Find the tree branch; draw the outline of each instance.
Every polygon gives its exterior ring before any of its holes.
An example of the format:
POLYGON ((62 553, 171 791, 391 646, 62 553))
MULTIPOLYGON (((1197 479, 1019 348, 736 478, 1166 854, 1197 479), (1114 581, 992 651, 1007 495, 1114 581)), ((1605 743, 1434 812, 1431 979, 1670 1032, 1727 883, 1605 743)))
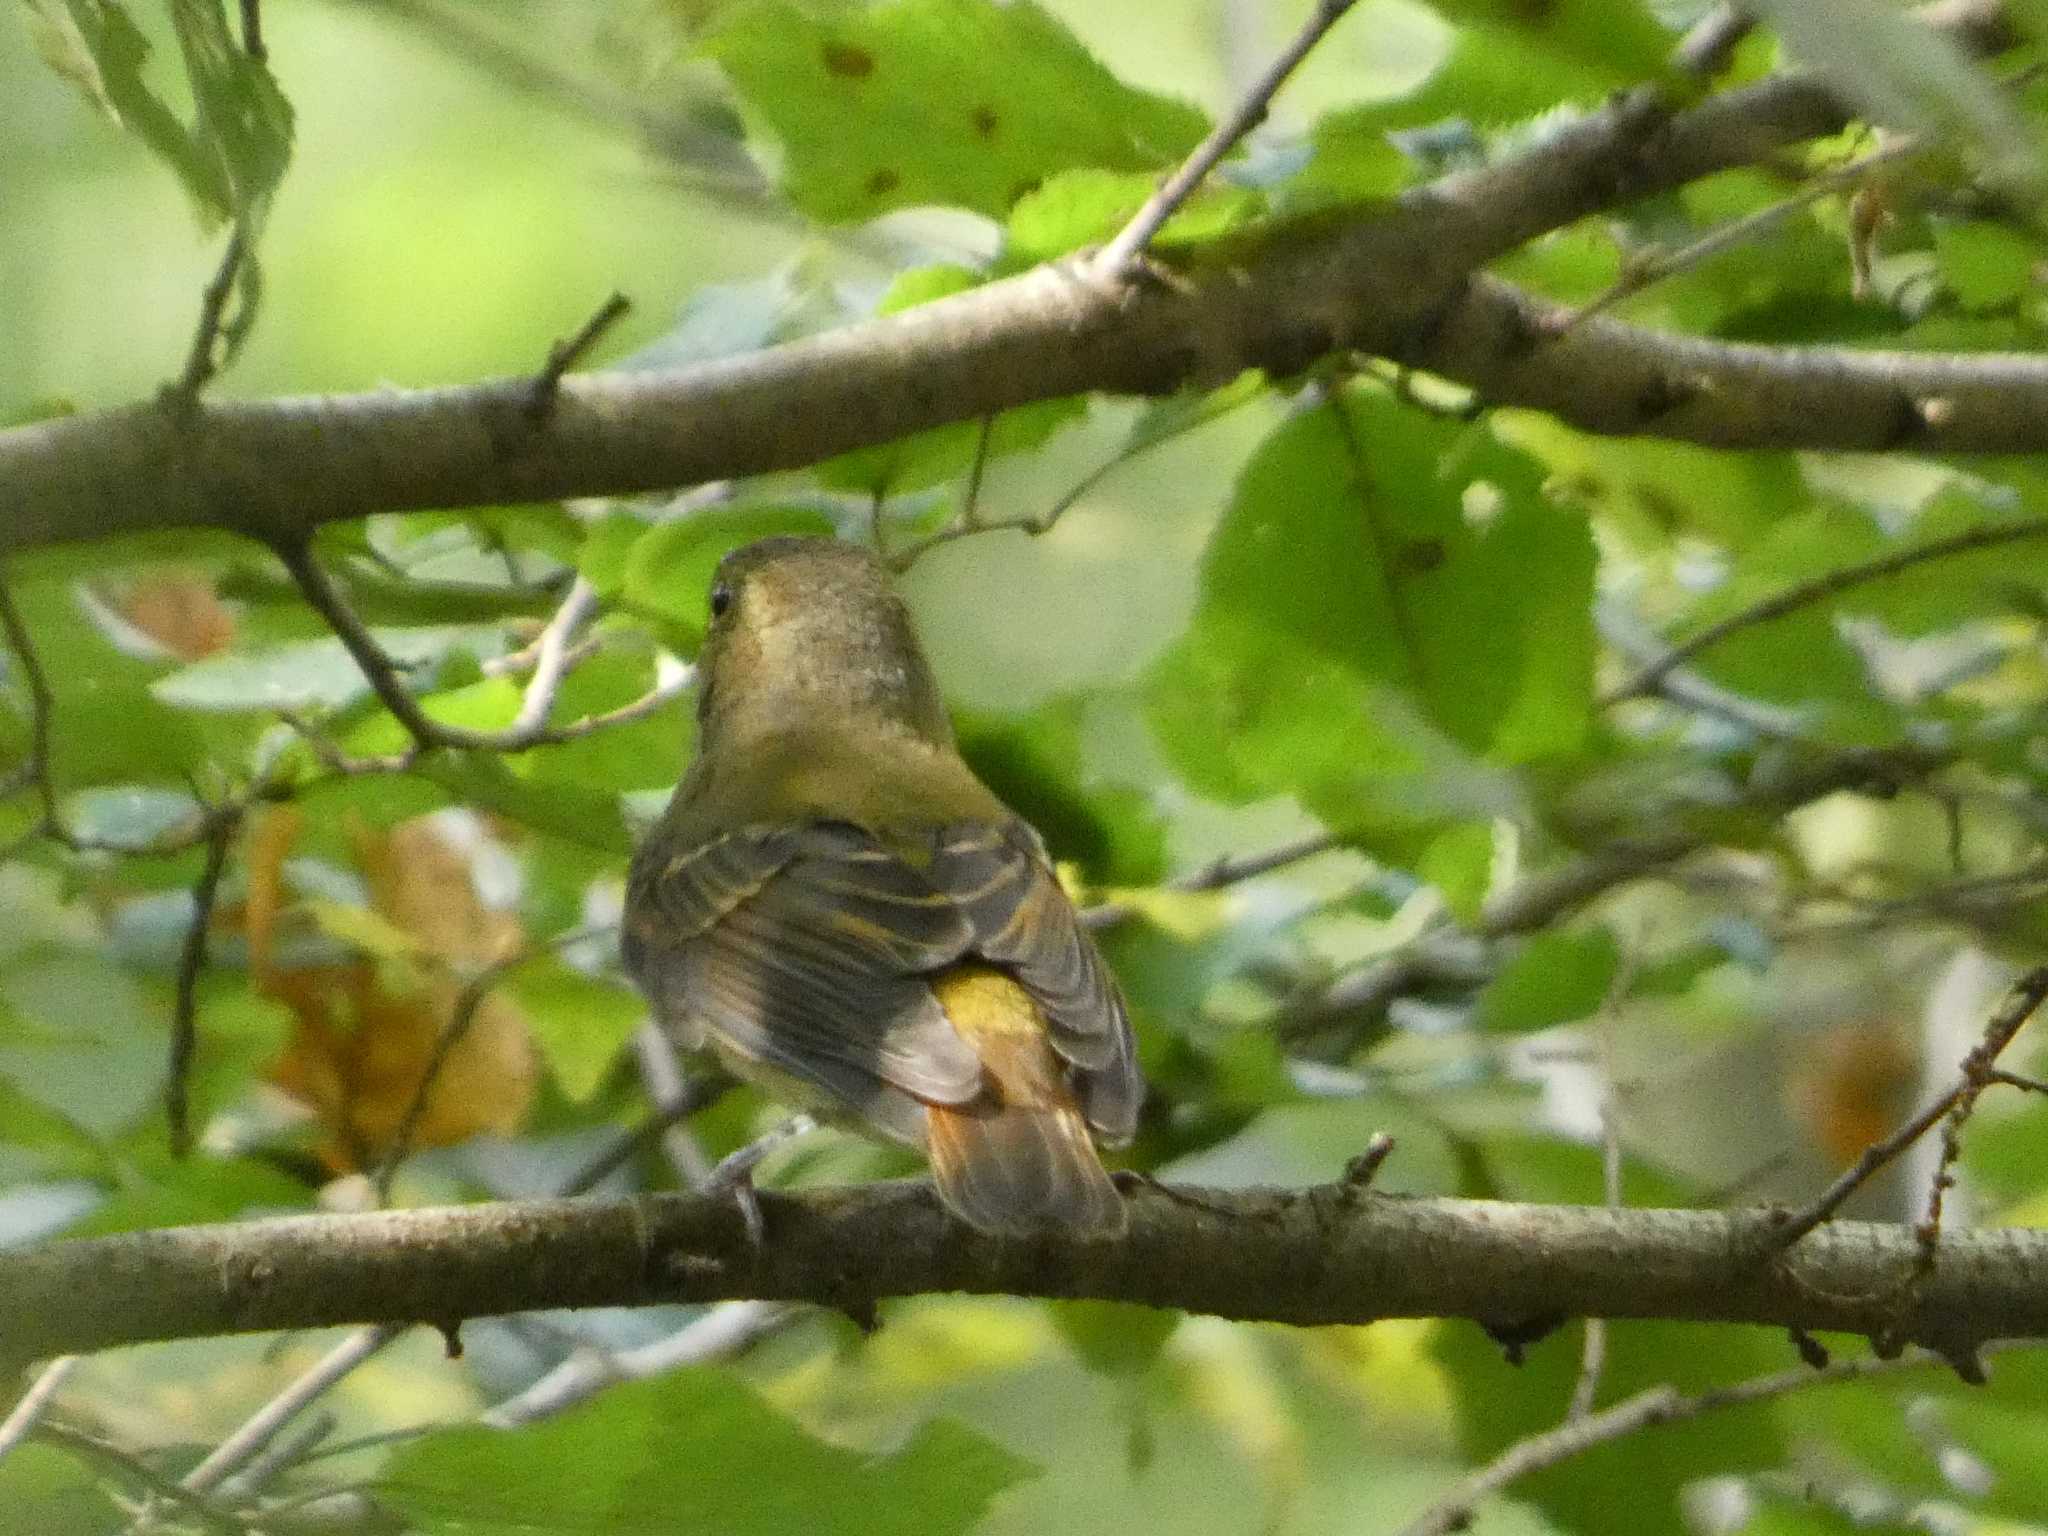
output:
POLYGON ((1787 588, 1723 618, 1676 645, 1630 679, 1600 698, 1603 706, 1656 691, 1672 673, 1735 632, 1770 621, 1920 564, 2000 544, 2048 538, 2048 518, 1981 525, 1945 538, 1928 541, 1862 562, 1843 566, 1787 588))
POLYGON ((1230 150, 1265 119, 1272 99, 1299 64, 1353 4, 1355 0, 1317 0, 1310 16, 1287 46, 1258 77, 1235 106, 1096 257, 1097 271, 1113 279, 1126 278, 1150 241, 1230 150))
POLYGON ((1686 1396, 1668 1385, 1649 1388, 1599 1413, 1566 1422, 1549 1431, 1519 1440, 1436 1502, 1399 1532, 1399 1536, 1443 1536, 1468 1528, 1475 1505, 1532 1472, 1560 1464, 1593 1449, 1656 1426, 1686 1421, 1709 1413, 1769 1400, 1815 1387, 1927 1369, 1943 1364, 1939 1357, 1919 1355, 1893 1359, 1863 1358, 1816 1367, 1802 1366, 1686 1396))
POLYGON ((2048 1335, 2048 1233, 2011 1228, 1948 1235, 1926 1284, 1901 1291, 1920 1251, 1908 1227, 1830 1222, 1789 1252, 1773 1251, 1768 1213, 1586 1208, 1375 1196, 1343 1183, 1298 1191, 1178 1190, 1131 1180, 1129 1237, 1114 1243, 985 1239, 949 1220, 927 1184, 901 1183, 760 1194, 767 1240, 756 1248, 729 1193, 522 1202, 350 1215, 315 1215, 58 1242, 0 1254, 0 1355, 14 1362, 149 1340, 360 1322, 460 1321, 528 1309, 736 1299, 807 1300, 845 1310, 930 1291, 1096 1298, 1304 1325, 1437 1315, 1523 1328, 1581 1315, 1750 1323, 1883 1334, 1957 1358, 1991 1337, 2048 1335))
MULTIPOLYGON (((1441 372, 1493 400, 1539 406, 1597 432, 1650 433, 1721 444, 2023 452, 2048 444, 2048 360, 2020 354, 1950 356, 1731 346, 1664 337, 1597 320, 1545 341, 1555 316, 1509 288, 1470 276, 1486 263, 1547 231, 1840 128, 1845 111, 1815 78, 1794 73, 1721 94, 1673 117, 1652 90, 1635 91, 1527 151, 1354 212, 1278 224, 1200 247, 1172 284, 1102 284, 1063 261, 898 314, 753 353, 673 370, 566 377, 545 421, 530 418, 531 379, 505 379, 465 387, 205 405, 182 413, 150 404, 42 422, 0 433, 0 482, 8 485, 11 517, 0 528, 0 550, 168 527, 210 525, 285 544, 323 523, 377 512, 643 491, 803 466, 837 453, 1046 399, 1093 391, 1156 394, 1220 382, 1256 366, 1286 376, 1326 353, 1355 351, 1441 372)), ((1980 2, 1945 7, 1951 28, 1974 39, 1995 33, 1980 2)))

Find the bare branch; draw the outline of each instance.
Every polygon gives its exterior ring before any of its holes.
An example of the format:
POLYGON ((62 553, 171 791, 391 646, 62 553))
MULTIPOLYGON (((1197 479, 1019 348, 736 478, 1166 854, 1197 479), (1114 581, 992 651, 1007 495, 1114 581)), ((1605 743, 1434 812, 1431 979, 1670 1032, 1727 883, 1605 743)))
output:
POLYGON ((250 259, 249 230, 245 222, 236 221, 217 270, 202 291, 200 314, 180 378, 164 387, 163 402, 175 413, 183 415, 195 407, 201 390, 213 378, 224 359, 218 356, 224 335, 246 331, 249 315, 224 326, 227 304, 242 285, 245 306, 250 302, 243 274, 250 259))
POLYGON ((511 752, 565 742, 652 714, 688 690, 694 683, 694 669, 678 666, 638 700, 561 727, 546 722, 572 654, 567 643, 594 606, 594 590, 579 576, 536 646, 535 670, 513 723, 499 731, 482 731, 433 721, 399 676, 398 666, 354 612, 304 540, 280 543, 277 552, 310 604, 336 634, 380 700, 412 738, 414 751, 394 759, 359 761, 345 757, 308 725, 291 715, 283 716, 338 773, 385 771, 407 767, 416 753, 445 748, 511 752))
POLYGON ((1095 268, 1103 277, 1125 279, 1151 240, 1221 160, 1248 133, 1264 121, 1273 97, 1298 65, 1351 6, 1355 0, 1317 0, 1311 15, 1298 34, 1179 168, 1095 257, 1095 268))
POLYGON ((0 1459, 27 1437, 80 1363, 80 1356, 64 1355, 49 1361, 0 1423, 0 1459))
POLYGON ((1815 1367, 1800 1367, 1685 1396, 1669 1385, 1650 1388, 1605 1410, 1515 1442, 1491 1462, 1468 1477, 1402 1529, 1398 1536, 1445 1536, 1468 1527, 1477 1504, 1531 1473, 1558 1465, 1583 1453, 1651 1427, 1685 1421, 1713 1412, 1769 1400, 1813 1387, 1937 1368, 1945 1363, 1935 1354, 1888 1359, 1862 1358, 1815 1367))
POLYGON ((2048 967, 2039 967, 2024 974, 2011 988, 2006 999, 1987 1024, 1984 1035, 1965 1060, 1962 1076, 1957 1084, 1903 1124, 1889 1136, 1871 1146, 1812 1203, 1796 1213, 1786 1214, 1772 1241, 1787 1248, 1823 1224, 1857 1188, 1965 1102, 1972 1105, 1985 1086, 1996 1080, 1991 1071, 1993 1063, 2048 995, 2048 967))
POLYGON ((1116 1244, 1047 1237, 1026 1244, 981 1237, 949 1219, 926 1182, 759 1192, 766 1240, 755 1246, 729 1192, 506 1202, 476 1206, 305 1216, 52 1242, 0 1254, 0 1357, 11 1362, 155 1339, 363 1322, 459 1321, 532 1309, 730 1300, 805 1300, 856 1311, 891 1297, 942 1291, 1106 1299, 1291 1324, 1360 1323, 1397 1316, 1465 1317, 1494 1326, 1587 1315, 1744 1323, 1893 1335, 1952 1357, 1987 1338, 2048 1335, 2048 1233, 2016 1229, 1947 1234, 1938 1267, 1900 1303, 1900 1282, 1917 1273, 1919 1245, 1906 1226, 1832 1221, 1780 1253, 1769 1213, 1553 1206, 1371 1195, 1343 1182, 1298 1191, 1165 1188, 1140 1182, 1126 1190, 1130 1232, 1116 1244))
POLYGON ((193 1494, 206 1494, 257 1457, 298 1414, 406 1330, 404 1324, 381 1324, 356 1329, 236 1429, 182 1479, 182 1487, 193 1494))
POLYGON ((556 342, 551 348, 543 367, 533 380, 527 408, 529 417, 536 423, 544 422, 553 407, 563 375, 587 354, 606 332, 631 310, 631 302, 624 294, 614 291, 571 337, 556 342))
POLYGON ((1626 263, 1620 277, 1594 300, 1556 320, 1561 333, 1658 283, 1761 236, 1789 220, 1795 214, 1835 192, 1856 188, 1875 168, 1918 153, 1927 146, 1916 136, 1902 136, 1849 163, 1817 176, 1792 196, 1722 225, 1676 250, 1650 252, 1626 263))
MULTIPOLYGON (((1318 832, 1262 852, 1233 859, 1227 857, 1165 883, 1164 890, 1193 893, 1217 890, 1271 873, 1295 863, 1303 862, 1342 846, 1342 839, 1335 833, 1318 832)), ((1093 904, 1080 913, 1085 926, 1097 929, 1110 927, 1128 919, 1139 909, 1131 901, 1116 901, 1093 904)))
POLYGON ((1717 6, 1694 24, 1682 39, 1674 54, 1674 63, 1683 71, 1704 78, 1718 74, 1727 64, 1735 49, 1755 24, 1737 6, 1724 3, 1717 6))
POLYGON ((267 48, 263 37, 261 19, 261 0, 240 0, 239 11, 244 51, 249 58, 259 63, 267 62, 267 48))
POLYGON ((204 864, 192 892, 192 911, 183 940, 175 978, 171 1041, 166 1073, 165 1102, 173 1155, 182 1157, 190 1151, 193 1136, 189 1116, 189 1075, 197 1040, 197 984, 206 960, 208 940, 217 897, 229 851, 243 821, 244 808, 233 803, 208 813, 204 864))
MULTIPOLYGON (((1492 966, 1474 946, 1540 930, 1611 890, 1664 871, 1713 845, 1712 834, 1682 824, 1664 831, 1607 844, 1530 875, 1486 900, 1477 922, 1465 930, 1443 921, 1407 944, 1340 978, 1290 1011, 1282 1033, 1296 1039, 1317 1034, 1333 1022, 1377 1016, 1394 1000, 1433 982, 1475 987, 1492 975, 1492 966)), ((1949 755, 1912 748, 1830 752, 1781 771, 1762 773, 1741 792, 1744 802, 1761 814, 1781 814, 1839 791, 1865 789, 1894 790, 1939 768, 1949 755)))
MULTIPOLYGON (((298 400, 222 402, 182 423, 152 406, 52 419, 0 433, 0 478, 11 494, 0 550, 173 526, 228 527, 272 543, 301 538, 321 523, 382 512, 667 488, 814 463, 833 454, 1049 398, 1096 391, 1154 394, 1225 381, 1255 366, 1290 375, 1319 355, 1362 352, 1445 375, 1492 399, 1552 409, 1584 428, 1723 444, 2030 452, 2048 443, 2048 360, 2026 354, 1956 356, 1735 346, 1658 336, 1597 319, 1545 344, 1553 311, 1473 272, 1520 244, 1573 221, 1840 129, 1845 110, 1815 78, 1795 73, 1712 96, 1674 117, 1653 91, 1635 92, 1502 162, 1441 179, 1344 221, 1285 222, 1232 237, 1228 259, 1192 265, 1169 284, 1102 284, 1059 262, 931 304, 751 354, 673 370, 565 377, 542 452, 522 413, 532 380, 298 400)), ((1940 18, 1959 35, 1996 37, 1978 4, 1949 3, 1940 18)))
POLYGON ((1844 566, 1783 590, 1723 618, 1670 649, 1663 656, 1599 699, 1603 706, 1656 691, 1672 673, 1733 634, 1773 620, 1924 563, 2003 544, 2048 538, 2048 518, 1987 524, 1855 564, 1844 566))
POLYGON ((51 725, 54 701, 48 678, 4 575, 0 575, 0 629, 15 656, 30 701, 28 751, 20 770, 20 782, 9 789, 30 788, 37 795, 40 806, 39 822, 26 836, 31 838, 60 829, 61 821, 50 770, 51 725))
POLYGON ((743 1301, 723 1302, 661 1340, 616 1354, 581 1348, 520 1393, 498 1404, 483 1415, 481 1421, 496 1428, 514 1428, 565 1412, 618 1383, 645 1379, 695 1364, 730 1359, 803 1316, 806 1309, 786 1303, 743 1301))

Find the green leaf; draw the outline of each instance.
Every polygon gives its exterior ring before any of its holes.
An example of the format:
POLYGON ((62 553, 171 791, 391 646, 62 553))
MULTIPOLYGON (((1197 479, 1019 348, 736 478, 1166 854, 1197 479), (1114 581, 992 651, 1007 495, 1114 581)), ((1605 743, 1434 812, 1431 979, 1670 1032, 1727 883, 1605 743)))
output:
POLYGON ((1549 932, 1532 937, 1479 995, 1475 1019, 1481 1028, 1497 1031, 1528 1032, 1587 1017, 1600 1009, 1619 965, 1619 950, 1610 932, 1597 928, 1580 931, 1549 932))
POLYGON ((1083 771, 1083 737, 1091 697, 1071 695, 1046 701, 1027 714, 1000 715, 966 710, 953 712, 960 749, 978 775, 1008 805, 1038 830, 1057 860, 1077 862, 1093 882, 1117 885, 1145 885, 1160 879, 1165 870, 1165 830, 1161 816, 1141 786, 1100 783, 1083 771))
POLYGON ((1612 92, 1662 78, 1668 70, 1673 36, 1640 0, 1566 0, 1533 8, 1508 0, 1441 0, 1436 8, 1458 24, 1441 64, 1416 89, 1395 100, 1329 113, 1313 129, 1314 155, 1303 174, 1307 205, 1340 196, 1381 195, 1393 189, 1394 171, 1380 148, 1390 131, 1435 125, 1430 134, 1408 134, 1402 141, 1432 175, 1485 153, 1484 141, 1464 125, 1498 128, 1537 119, 1536 135, 1551 128, 1553 119, 1567 123, 1573 114, 1554 109, 1597 102, 1612 92))
POLYGON ((1447 819, 1487 819, 1508 809, 1514 791, 1482 762, 1511 763, 1568 751, 1580 742, 1588 719, 1593 646, 1590 606, 1594 554, 1585 521, 1542 497, 1536 466, 1480 429, 1416 412, 1375 391, 1359 391, 1300 412, 1269 437, 1247 466, 1204 558, 1197 609, 1187 635, 1156 665, 1150 681, 1151 715, 1164 747, 1192 788, 1232 801, 1293 792, 1328 824, 1352 829, 1424 826, 1447 819))
MULTIPOLYGON (((1157 187, 1157 178, 1149 174, 1113 172, 1091 167, 1060 172, 1014 203, 1006 225, 1001 269, 1014 272, 1109 238, 1133 216, 1157 187)), ((1210 238, 1247 223, 1264 210, 1264 198, 1249 189, 1212 181, 1197 190, 1174 214, 1151 243, 1154 250, 1210 238)))
POLYGON ((1954 221, 1941 219, 1934 224, 1935 251, 1943 277, 1957 300, 1970 309, 1986 309, 2010 304, 2037 289, 2036 274, 2044 258, 2041 239, 2024 230, 1986 220, 1954 221))
MULTIPOLYGON (((1535 1505, 1563 1531, 1685 1530, 1679 1501, 1685 1485, 1715 1474, 1746 1474, 1783 1463, 1787 1423, 1798 1424, 1806 1398, 1789 1406, 1766 1403, 1709 1414, 1658 1430, 1654 1455, 1629 1436, 1601 1445, 1517 1480, 1510 1491, 1514 1502, 1535 1505)), ((1452 1397, 1460 1442, 1472 1465, 1485 1464, 1518 1440, 1557 1427, 1570 1400, 1581 1359, 1580 1325, 1571 1324, 1528 1346, 1522 1365, 1508 1365, 1499 1346, 1474 1324, 1454 1322, 1432 1331, 1428 1352, 1442 1370, 1452 1397)), ((1600 1408, 1667 1382, 1685 1392, 1786 1368, 1789 1350, 1764 1330, 1711 1330, 1685 1325, 1610 1321, 1600 1408)), ((1476 1510, 1475 1530, 1492 1529, 1503 1510, 1491 1500, 1476 1510)))
POLYGON ((587 1102, 646 1012, 646 1005, 631 988, 604 982, 575 969, 553 956, 542 956, 517 967, 505 987, 527 1016, 528 1026, 560 1088, 571 1101, 587 1102))
POLYGON ((1033 0, 995 7, 980 0, 888 0, 869 8, 820 15, 781 0, 744 4, 708 37, 704 51, 723 68, 752 114, 781 141, 785 190, 797 207, 827 222, 867 219, 893 208, 932 204, 959 206, 1000 218, 1018 198, 1059 171, 1086 166, 1119 171, 1155 171, 1184 155, 1206 130, 1202 114, 1192 106, 1123 85, 1033 0))
POLYGON ((100 1472, 77 1458, 69 1451, 31 1440, 13 1447, 0 1463, 0 1503, 19 1530, 36 1532, 40 1536, 102 1536, 119 1517, 108 1496, 100 1472))
POLYGON ((469 752, 432 754, 412 771, 442 787, 459 802, 497 813, 533 829, 625 858, 633 849, 617 796, 593 792, 574 783, 520 775, 499 755, 469 752))
POLYGON ((1495 851, 1495 836, 1492 824, 1475 822, 1450 827, 1429 842, 1417 864, 1416 873, 1439 890, 1449 911, 1461 921, 1469 923, 1477 918, 1490 885, 1495 851))
POLYGON ((193 142, 218 165, 229 192, 229 213, 259 218, 288 165, 292 139, 292 110, 263 63, 250 57, 230 31, 223 0, 171 0, 169 6, 195 108, 193 142))
MULTIPOLYGON (((369 694, 368 681, 338 638, 329 637, 250 652, 225 652, 188 665, 156 681, 149 690, 160 702, 191 710, 237 711, 342 707, 369 694)), ((443 625, 372 630, 374 636, 417 692, 421 688, 414 674, 433 668, 457 650, 484 657, 502 651, 502 632, 493 627, 443 625)))
POLYGON ((1895 129, 1918 132, 1974 154, 1996 178, 2040 190, 2044 169, 2041 137, 1996 80, 1973 61, 1956 40, 1877 0, 1757 0, 1756 13, 1781 36, 1790 51, 1858 105, 1864 115, 1895 129))
POLYGON ((861 1536, 914 1529, 922 1536, 948 1536, 971 1529, 1000 1491, 1036 1474, 1036 1468, 967 1429, 944 1420, 927 1421, 897 1452, 860 1453, 813 1438, 719 1369, 697 1368, 617 1387, 568 1414, 514 1432, 465 1427, 429 1435, 397 1451, 379 1480, 378 1492, 428 1536, 526 1536, 537 1529, 673 1536, 780 1536, 798 1529, 821 1536, 861 1536))
POLYGON ((44 1176, 98 1176, 109 1172, 109 1151, 99 1138, 68 1115, 41 1102, 11 1077, 0 1073, 0 1142, 32 1151, 44 1176))
POLYGON ((1064 1340, 1094 1372, 1110 1377, 1133 1377, 1141 1375, 1154 1363, 1184 1316, 1178 1311, 1105 1301, 1068 1301, 1051 1303, 1052 1321, 1064 1340))
POLYGON ((233 212, 233 192, 223 167, 142 79, 142 68, 151 46, 116 0, 27 0, 31 34, 46 63, 84 92, 88 100, 156 153, 177 175, 198 208, 216 221, 233 212))

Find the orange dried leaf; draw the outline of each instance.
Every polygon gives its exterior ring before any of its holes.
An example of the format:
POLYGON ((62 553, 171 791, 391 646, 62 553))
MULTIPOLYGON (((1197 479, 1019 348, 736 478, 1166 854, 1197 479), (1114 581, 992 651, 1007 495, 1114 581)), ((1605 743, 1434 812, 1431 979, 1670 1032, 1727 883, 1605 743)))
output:
MULTIPOLYGON (((427 820, 389 829, 355 828, 351 834, 358 862, 370 885, 374 923, 405 936, 410 957, 398 964, 365 957, 344 965, 270 969, 259 979, 266 992, 289 1006, 298 1022, 291 1043, 271 1073, 275 1083, 312 1108, 330 1134, 322 1152, 336 1168, 362 1168, 379 1162, 403 1124, 445 1030, 460 1008, 466 973, 517 952, 523 937, 514 917, 487 908, 478 897, 468 857, 427 820)), ((426 1097, 409 1145, 447 1145, 485 1132, 510 1133, 522 1125, 538 1086, 539 1067, 524 1015, 511 999, 490 993, 476 1006, 460 1039, 448 1051, 426 1097)))
POLYGON ((182 661, 197 661, 226 649, 234 642, 237 628, 235 616, 218 595, 213 577, 205 573, 166 567, 146 574, 128 584, 113 605, 125 620, 182 661))

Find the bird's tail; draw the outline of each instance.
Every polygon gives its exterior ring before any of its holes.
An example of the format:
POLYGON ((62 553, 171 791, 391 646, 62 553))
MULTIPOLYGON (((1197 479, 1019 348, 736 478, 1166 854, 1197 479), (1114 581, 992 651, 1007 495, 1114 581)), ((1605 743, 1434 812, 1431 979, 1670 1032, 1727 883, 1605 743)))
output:
POLYGON ((1010 976, 985 966, 960 966, 935 979, 934 990, 949 1020, 980 1056, 990 1078, 990 1089, 969 1104, 928 1106, 928 1152, 940 1198, 967 1223, 988 1233, 1019 1236, 1055 1230, 1097 1239, 1119 1235, 1127 1224, 1123 1202, 1102 1164, 1046 1024, 1031 996, 1010 976))

